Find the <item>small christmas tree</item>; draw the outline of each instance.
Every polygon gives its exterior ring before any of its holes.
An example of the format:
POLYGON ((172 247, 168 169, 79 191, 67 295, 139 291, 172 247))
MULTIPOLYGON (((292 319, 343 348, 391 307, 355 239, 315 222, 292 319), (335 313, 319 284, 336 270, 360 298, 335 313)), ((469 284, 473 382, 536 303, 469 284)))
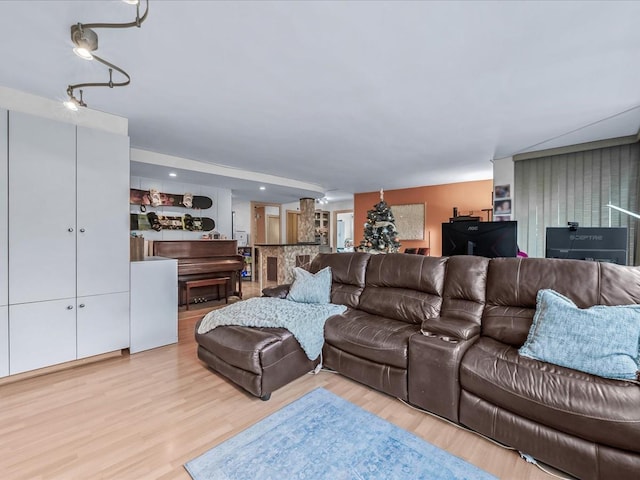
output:
POLYGON ((364 225, 364 238, 361 242, 358 250, 371 253, 391 253, 398 252, 400 245, 398 241, 398 233, 395 224, 395 219, 390 208, 384 200, 384 193, 382 189, 380 192, 380 202, 375 205, 374 209, 367 211, 367 221, 364 225))

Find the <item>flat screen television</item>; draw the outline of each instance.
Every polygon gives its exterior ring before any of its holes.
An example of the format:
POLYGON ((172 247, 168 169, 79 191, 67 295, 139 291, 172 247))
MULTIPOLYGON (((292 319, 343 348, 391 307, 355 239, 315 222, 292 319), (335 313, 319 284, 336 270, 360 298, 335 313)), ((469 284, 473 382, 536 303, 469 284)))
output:
POLYGON ((442 223, 442 256, 465 255, 473 255, 491 258, 500 257, 516 257, 518 252, 517 239, 517 221, 493 222, 465 221, 442 223))
POLYGON ((580 227, 573 229, 565 227, 546 227, 546 258, 576 259, 608 262, 623 265, 627 265, 627 227, 580 227))

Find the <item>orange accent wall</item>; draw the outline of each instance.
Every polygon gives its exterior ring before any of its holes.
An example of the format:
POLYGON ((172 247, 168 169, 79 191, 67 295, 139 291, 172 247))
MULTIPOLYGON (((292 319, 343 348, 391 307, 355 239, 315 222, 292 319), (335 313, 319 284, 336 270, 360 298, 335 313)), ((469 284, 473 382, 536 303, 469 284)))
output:
MULTIPOLYGON (((448 222, 453 213, 453 207, 458 207, 458 215, 470 215, 479 216, 482 221, 489 221, 488 213, 481 210, 492 208, 492 200, 493 180, 488 180, 476 181, 384 191, 384 200, 391 206, 396 205, 422 203, 426 203, 426 213, 425 236, 424 240, 400 240, 402 253, 407 247, 429 247, 431 256, 440 256, 442 251, 441 234, 441 224, 448 222)), ((367 216, 367 211, 372 209, 380 200, 380 191, 360 193, 354 194, 354 228, 355 244, 358 245, 363 238, 364 226, 367 216)))

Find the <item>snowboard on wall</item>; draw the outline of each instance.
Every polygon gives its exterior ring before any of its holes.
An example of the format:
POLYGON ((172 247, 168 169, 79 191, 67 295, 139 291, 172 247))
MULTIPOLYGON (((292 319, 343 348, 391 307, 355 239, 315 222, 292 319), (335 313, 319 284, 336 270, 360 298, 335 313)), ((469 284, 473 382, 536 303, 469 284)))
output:
POLYGON ((165 230, 207 231, 212 231, 215 227, 215 220, 205 217, 194 217, 190 215, 176 216, 168 216, 158 215, 151 212, 148 214, 142 214, 130 213, 130 230, 154 230, 158 231, 165 230))
MULTIPOLYGON (((188 206, 188 201, 185 201, 185 195, 172 194, 168 193, 162 193, 156 192, 157 199, 160 203, 155 206, 174 206, 186 208, 206 209, 211 208, 213 203, 211 198, 204 196, 200 196, 192 195, 191 206, 188 206)), ((130 189, 130 205, 153 206, 152 196, 153 192, 137 189, 130 189)))

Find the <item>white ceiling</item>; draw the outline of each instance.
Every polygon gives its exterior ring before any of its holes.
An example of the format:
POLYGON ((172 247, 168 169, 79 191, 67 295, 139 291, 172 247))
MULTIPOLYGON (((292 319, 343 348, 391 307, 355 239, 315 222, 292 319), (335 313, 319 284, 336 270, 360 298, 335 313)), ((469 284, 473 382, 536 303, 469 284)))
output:
MULTIPOLYGON (((640 2, 588 1, 553 2, 283 1, 187 1, 151 0, 149 17, 140 29, 96 29, 101 43, 97 54, 130 72, 132 85, 120 89, 87 88, 84 95, 89 107, 128 117, 132 147, 234 168, 294 179, 318 186, 317 191, 358 192, 492 178, 491 160, 528 150, 634 134, 640 127, 640 2)), ((63 101, 67 84, 106 79, 103 66, 72 55, 69 27, 76 22, 131 22, 135 8, 120 1, 0 1, 0 85, 63 101)), ((220 179, 214 175, 205 177, 212 183, 220 179)))

